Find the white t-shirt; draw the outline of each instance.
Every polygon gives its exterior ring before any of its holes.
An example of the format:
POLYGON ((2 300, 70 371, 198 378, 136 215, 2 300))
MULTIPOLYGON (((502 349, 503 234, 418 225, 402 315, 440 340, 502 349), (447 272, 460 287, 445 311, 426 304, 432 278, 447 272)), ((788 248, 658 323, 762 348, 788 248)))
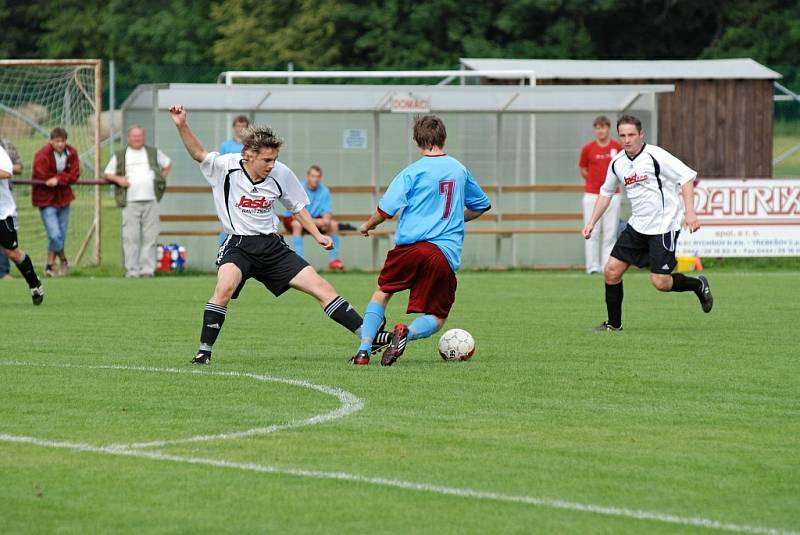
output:
MULTIPOLYGON (((15 200, 11 191, 10 184, 11 177, 0 179, 0 219, 5 219, 10 216, 16 217, 16 205, 15 200)), ((13 164, 5 149, 0 145, 0 170, 7 172, 13 176, 13 164)))
POLYGON ((639 154, 631 159, 624 150, 615 156, 609 165, 605 181, 599 193, 607 197, 612 197, 618 185, 624 187, 631 204, 632 214, 628 222, 638 233, 649 235, 655 235, 680 230, 683 220, 683 206, 680 193, 680 187, 696 178, 697 173, 664 149, 653 145, 645 144, 639 154), (660 188, 656 174, 656 168, 661 182, 660 188))
POLYGON ((203 174, 211 185, 213 196, 218 217, 226 233, 234 235, 264 235, 276 233, 278 229, 278 221, 273 208, 273 203, 278 199, 287 210, 295 214, 309 204, 308 196, 293 171, 281 162, 276 162, 272 171, 262 182, 254 183, 243 168, 243 162, 240 154, 229 154, 221 155, 216 152, 210 152, 200 165, 203 174), (226 189, 226 178, 229 185, 226 189))
MULTIPOLYGON (((130 183, 126 197, 127 201, 149 201, 156 200, 154 185, 155 175, 149 164, 145 147, 136 150, 127 146, 125 156, 125 175, 130 183)), ((164 168, 171 164, 171 160, 162 151, 157 149, 157 160, 160 166, 164 168)), ((115 153, 104 170, 106 174, 116 174, 117 160, 115 153)))

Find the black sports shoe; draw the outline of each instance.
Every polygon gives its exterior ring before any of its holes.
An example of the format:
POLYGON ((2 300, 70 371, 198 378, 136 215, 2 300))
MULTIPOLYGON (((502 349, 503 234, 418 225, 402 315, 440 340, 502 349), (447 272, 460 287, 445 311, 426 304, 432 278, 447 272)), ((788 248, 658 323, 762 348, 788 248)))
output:
POLYGON ((211 354, 204 353, 199 351, 198 353, 191 361, 192 364, 205 365, 210 365, 211 358, 211 354))
POLYGON ((37 287, 31 289, 31 293, 32 301, 33 305, 37 306, 43 303, 44 295, 44 291, 41 285, 37 287))
POLYGON ((598 326, 593 329, 594 332, 614 332, 623 330, 622 325, 615 327, 609 324, 608 321, 604 321, 601 325, 598 326))
POLYGON ((700 280, 702 285, 701 288, 697 294, 701 304, 703 312, 708 313, 712 310, 713 304, 713 296, 710 289, 710 286, 706 277, 701 275, 697 278, 700 280))
POLYGON ((353 365, 368 365, 370 358, 370 352, 366 350, 359 350, 356 355, 351 358, 350 361, 353 365))
POLYGON ((374 355, 386 347, 391 341, 392 333, 388 332, 384 330, 386 323, 386 318, 384 317, 379 327, 372 344, 370 351, 371 355, 374 355))
POLYGON ((384 352, 381 359, 381 366, 390 366, 396 362, 403 354, 407 341, 408 333, 408 329, 406 325, 399 323, 394 326, 392 338, 387 348, 384 352))

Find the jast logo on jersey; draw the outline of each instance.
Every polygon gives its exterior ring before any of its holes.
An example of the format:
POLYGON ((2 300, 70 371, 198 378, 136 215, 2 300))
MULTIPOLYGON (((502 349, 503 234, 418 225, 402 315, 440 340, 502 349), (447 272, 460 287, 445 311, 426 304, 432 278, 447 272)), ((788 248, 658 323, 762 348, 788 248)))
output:
POLYGON ((272 201, 267 201, 265 197, 249 198, 243 195, 242 195, 238 203, 235 205, 240 208, 257 209, 269 209, 272 205, 272 201))
POLYGON ((634 174, 628 177, 625 177, 624 182, 626 187, 633 186, 643 182, 647 181, 649 177, 645 175, 638 175, 634 174))

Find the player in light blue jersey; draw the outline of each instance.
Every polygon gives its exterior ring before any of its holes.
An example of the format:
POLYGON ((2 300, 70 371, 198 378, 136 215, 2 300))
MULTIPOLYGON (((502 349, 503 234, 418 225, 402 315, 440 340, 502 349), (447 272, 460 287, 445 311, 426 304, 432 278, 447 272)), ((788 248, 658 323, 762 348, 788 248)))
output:
MULTIPOLYGON (((306 207, 312 217, 317 228, 324 234, 331 237, 334 246, 329 252, 329 269, 333 271, 344 271, 344 265, 339 256, 340 247, 339 224, 332 214, 332 205, 330 189, 322 181, 322 170, 320 166, 314 164, 309 167, 303 186, 309 198, 309 203, 306 207)), ((299 256, 304 257, 303 236, 305 231, 299 222, 295 221, 291 213, 287 211, 284 215, 284 224, 287 230, 292 232, 293 249, 299 256)))
POLYGON ((381 365, 390 366, 403 354, 407 340, 425 339, 438 331, 444 324, 454 301, 457 284, 455 273, 460 266, 465 222, 476 218, 491 208, 489 200, 465 166, 443 152, 446 139, 445 124, 435 115, 426 115, 415 120, 413 138, 423 156, 396 176, 379 202, 376 213, 358 229, 365 236, 378 225, 400 213, 395 239, 396 247, 389 252, 378 279, 378 287, 366 309, 359 348, 351 363, 358 365, 368 365, 375 335, 385 322, 385 308, 394 293, 410 289, 407 313, 423 313, 409 325, 395 324, 391 341, 381 357, 381 365))

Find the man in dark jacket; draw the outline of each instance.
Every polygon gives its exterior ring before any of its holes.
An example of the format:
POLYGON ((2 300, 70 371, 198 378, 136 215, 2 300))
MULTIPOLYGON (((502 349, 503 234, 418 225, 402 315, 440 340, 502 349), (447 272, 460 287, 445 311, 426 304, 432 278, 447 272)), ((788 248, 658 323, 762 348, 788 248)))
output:
POLYGON ((57 273, 54 267, 56 255, 60 260, 60 274, 65 275, 68 270, 68 264, 64 249, 68 229, 70 204, 75 197, 70 186, 78 180, 80 173, 79 157, 76 149, 67 144, 67 131, 62 128, 56 128, 51 131, 49 142, 35 154, 31 179, 42 182, 34 185, 32 191, 32 203, 38 208, 48 236, 48 249, 45 276, 53 276, 57 273))

